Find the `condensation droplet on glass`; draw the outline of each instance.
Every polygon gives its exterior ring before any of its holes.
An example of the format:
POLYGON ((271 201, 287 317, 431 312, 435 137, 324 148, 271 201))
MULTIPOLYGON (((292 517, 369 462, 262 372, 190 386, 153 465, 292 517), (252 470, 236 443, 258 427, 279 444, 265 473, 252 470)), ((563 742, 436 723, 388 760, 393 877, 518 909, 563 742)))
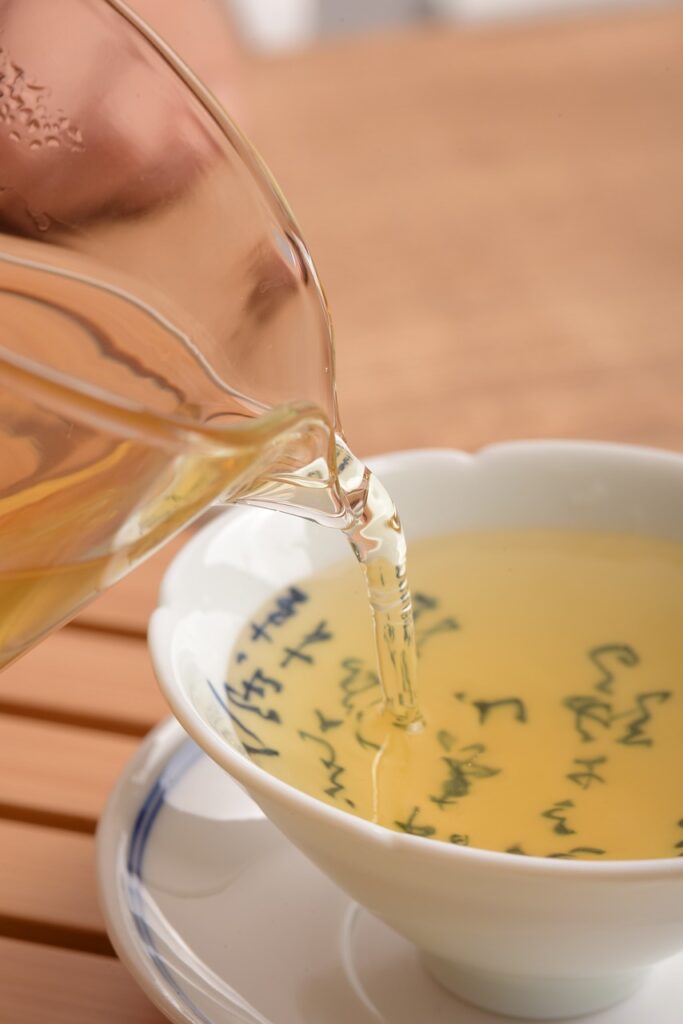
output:
POLYGON ((66 131, 67 138, 74 146, 81 147, 83 146, 83 136, 81 131, 78 128, 72 127, 66 131))
POLYGON ((10 140, 17 142, 20 140, 20 136, 18 132, 14 131, 13 131, 8 134, 10 135, 9 136, 10 140))
POLYGON ((39 213, 34 213, 33 211, 29 211, 31 217, 37 229, 42 232, 47 231, 51 225, 51 218, 46 214, 41 212, 39 213))
POLYGON ((59 147, 60 144, 58 138, 54 136, 49 136, 46 140, 46 144, 48 147, 55 148, 59 147))
POLYGON ((29 147, 30 149, 35 150, 41 148, 43 143, 38 139, 34 139, 30 142, 29 147))

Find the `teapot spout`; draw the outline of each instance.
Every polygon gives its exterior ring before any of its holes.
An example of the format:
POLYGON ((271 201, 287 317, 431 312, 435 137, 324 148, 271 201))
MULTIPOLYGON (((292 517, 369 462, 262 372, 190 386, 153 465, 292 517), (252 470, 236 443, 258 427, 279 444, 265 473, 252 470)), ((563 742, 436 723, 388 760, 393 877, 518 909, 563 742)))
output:
POLYGON ((326 527, 347 531, 353 528, 357 521, 358 509, 362 504, 367 482, 368 470, 350 452, 342 438, 330 430, 326 442, 315 455, 303 464, 293 464, 291 445, 286 460, 282 459, 245 492, 233 499, 233 503, 275 510, 307 519, 326 527))

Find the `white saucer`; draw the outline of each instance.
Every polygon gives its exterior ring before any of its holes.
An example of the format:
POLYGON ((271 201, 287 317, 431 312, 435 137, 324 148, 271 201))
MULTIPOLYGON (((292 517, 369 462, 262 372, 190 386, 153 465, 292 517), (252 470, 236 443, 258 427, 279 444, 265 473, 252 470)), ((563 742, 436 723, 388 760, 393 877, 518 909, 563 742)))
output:
MULTIPOLYGON (((117 952, 154 1003, 176 1024, 490 1024, 501 1024, 508 1019, 467 1006, 440 988, 422 969, 415 948, 345 896, 281 836, 237 785, 199 750, 175 721, 169 721, 151 733, 128 767, 108 803, 98 831, 98 869, 100 893, 109 933, 117 952)), ((683 955, 655 968, 645 986, 629 1002, 583 1019, 584 1024, 680 1024, 683 1001, 683 955)))

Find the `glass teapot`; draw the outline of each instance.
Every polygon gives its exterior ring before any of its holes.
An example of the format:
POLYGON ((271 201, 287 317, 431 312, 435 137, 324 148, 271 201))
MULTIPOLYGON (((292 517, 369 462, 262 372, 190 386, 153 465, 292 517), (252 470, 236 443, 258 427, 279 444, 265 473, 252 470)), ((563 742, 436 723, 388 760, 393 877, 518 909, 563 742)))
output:
POLYGON ((288 208, 262 163, 210 94, 168 48, 119 0, 5 0, 0 15, 0 668, 14 659, 216 501, 244 501, 289 509, 331 524, 348 525, 363 476, 352 467, 341 486, 337 466, 337 417, 331 327, 315 268, 288 208))

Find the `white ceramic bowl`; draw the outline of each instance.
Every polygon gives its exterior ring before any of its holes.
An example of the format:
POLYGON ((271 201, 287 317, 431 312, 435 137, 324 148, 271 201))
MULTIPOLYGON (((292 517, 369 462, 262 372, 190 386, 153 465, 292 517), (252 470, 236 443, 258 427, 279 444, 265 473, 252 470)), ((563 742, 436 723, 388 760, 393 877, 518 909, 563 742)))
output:
MULTIPOLYGON (((167 572, 150 628, 151 651, 160 683, 177 717, 203 749, 243 785, 272 821, 327 874, 365 907, 419 946, 428 969, 454 992, 485 1008, 528 1018, 556 1018, 589 1012, 618 1001, 635 989, 648 966, 683 949, 683 859, 610 862, 579 862, 516 856, 452 845, 390 831, 322 803, 272 777, 241 754, 229 720, 208 689, 221 684, 234 638, 246 619, 276 589, 351 554, 343 537, 298 519, 252 509, 238 509, 207 526, 184 548, 167 572)), ((371 463, 397 501, 409 539, 455 529, 525 526, 607 528, 683 540, 683 456, 645 449, 574 442, 523 442, 491 447, 472 457, 455 451, 420 451, 392 454, 371 463)))

